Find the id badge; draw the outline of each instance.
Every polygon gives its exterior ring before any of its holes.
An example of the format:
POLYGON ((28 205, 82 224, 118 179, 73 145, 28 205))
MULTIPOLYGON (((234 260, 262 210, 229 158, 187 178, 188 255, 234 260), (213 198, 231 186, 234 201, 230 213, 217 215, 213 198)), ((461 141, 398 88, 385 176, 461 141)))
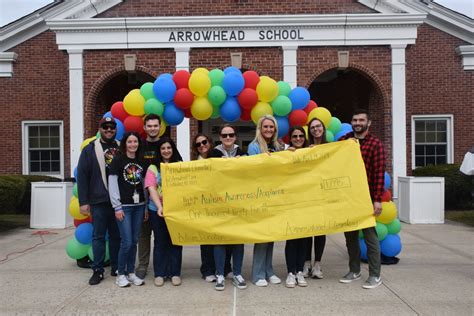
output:
POLYGON ((135 191, 132 197, 133 198, 133 202, 136 204, 140 203, 139 202, 139 194, 135 191))

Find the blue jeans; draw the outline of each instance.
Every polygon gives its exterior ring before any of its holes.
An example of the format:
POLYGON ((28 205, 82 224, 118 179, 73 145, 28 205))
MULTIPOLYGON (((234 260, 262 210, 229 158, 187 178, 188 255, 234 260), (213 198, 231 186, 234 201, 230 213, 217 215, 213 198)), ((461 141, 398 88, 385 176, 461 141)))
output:
POLYGON ((182 246, 173 245, 164 219, 158 215, 156 211, 149 211, 149 220, 153 231, 154 237, 153 262, 155 279, 157 277, 179 276, 181 275, 182 257, 182 246))
POLYGON ((233 269, 233 274, 236 276, 241 274, 243 260, 244 254, 244 244, 238 244, 236 245, 214 245, 214 255, 216 270, 216 275, 225 275, 225 270, 227 249, 231 249, 232 253, 233 269))
POLYGON ((268 243, 258 243, 254 245, 253 257, 252 274, 252 282, 256 282, 261 279, 266 279, 275 274, 273 270, 272 261, 274 242, 268 243))
POLYGON ((92 245, 94 257, 92 267, 93 271, 104 272, 104 265, 106 241, 105 240, 106 233, 108 230, 109 240, 109 244, 110 262, 112 271, 117 270, 118 260, 118 255, 120 243, 120 234, 115 219, 115 213, 110 203, 100 203, 102 204, 91 205, 91 211, 93 230, 93 236, 92 245))
POLYGON ((137 245, 140 234, 141 225, 144 219, 144 213, 145 205, 135 205, 131 206, 123 206, 122 209, 125 215, 123 221, 116 220, 120 232, 121 240, 118 258, 118 275, 126 275, 130 273, 134 273, 134 270, 137 253, 137 245))

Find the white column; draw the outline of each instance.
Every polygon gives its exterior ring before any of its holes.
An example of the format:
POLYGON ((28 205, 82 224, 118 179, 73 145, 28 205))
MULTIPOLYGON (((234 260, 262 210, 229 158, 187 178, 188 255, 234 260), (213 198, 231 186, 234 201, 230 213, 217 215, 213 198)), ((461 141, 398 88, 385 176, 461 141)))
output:
POLYGON ((283 80, 288 83, 293 88, 297 86, 297 52, 298 46, 282 46, 283 52, 283 80))
POLYGON ((80 151, 80 147, 83 141, 84 133, 84 109, 83 86, 83 51, 80 49, 75 49, 73 50, 68 50, 69 58, 69 81, 70 109, 69 117, 70 133, 70 164, 71 176, 72 176, 79 159, 80 151))
MULTIPOLYGON (((188 118, 184 118, 183 122, 177 126, 177 147, 184 161, 190 161, 190 121, 188 118)), ((176 70, 189 70, 189 55, 190 47, 185 47, 183 48, 175 48, 176 60, 176 70)))
POLYGON ((406 176, 407 164, 407 152, 406 148, 407 144, 406 133, 406 98, 405 51, 406 45, 391 45, 392 67, 392 158, 393 174, 392 185, 393 189, 392 196, 398 198, 398 176, 406 176))

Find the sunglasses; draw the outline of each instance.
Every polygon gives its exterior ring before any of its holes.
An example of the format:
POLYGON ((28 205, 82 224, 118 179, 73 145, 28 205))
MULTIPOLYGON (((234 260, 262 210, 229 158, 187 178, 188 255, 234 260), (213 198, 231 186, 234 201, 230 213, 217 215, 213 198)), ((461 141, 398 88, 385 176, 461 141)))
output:
POLYGON ((291 138, 297 139, 295 138, 300 138, 304 139, 305 137, 305 135, 292 135, 291 138))
POLYGON ((231 138, 235 137, 235 133, 223 133, 219 135, 223 138, 231 138))
POLYGON ((206 140, 204 140, 201 142, 197 142, 193 145, 197 148, 199 148, 201 145, 204 146, 208 144, 208 140, 204 139, 206 140))
POLYGON ((102 129, 107 130, 115 130, 116 128, 115 126, 111 125, 106 125, 102 126, 102 129))

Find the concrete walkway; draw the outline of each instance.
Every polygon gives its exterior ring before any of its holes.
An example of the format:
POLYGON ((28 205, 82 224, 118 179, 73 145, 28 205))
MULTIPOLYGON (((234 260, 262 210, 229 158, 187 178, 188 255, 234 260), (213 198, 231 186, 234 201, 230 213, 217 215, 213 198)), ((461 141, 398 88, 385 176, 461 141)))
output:
MULTIPOLYGON (((347 257, 343 234, 328 236, 323 262, 324 280, 310 280, 307 288, 286 289, 283 284, 260 288, 250 284, 246 290, 236 290, 228 280, 224 292, 216 292, 212 285, 200 279, 199 270, 200 260, 199 247, 185 247, 183 253, 183 285, 175 288, 168 281, 163 288, 154 287, 151 266, 144 287, 117 288, 107 269, 107 278, 98 286, 88 286, 91 271, 77 267, 75 261, 68 258, 65 252, 66 241, 73 235, 73 228, 62 230, 49 230, 55 234, 43 235, 44 243, 21 254, 10 255, 8 260, 0 262, 0 315, 24 314, 47 315, 243 315, 455 315, 474 315, 474 260, 474 228, 449 222, 443 225, 403 225, 401 235, 403 247, 400 264, 382 267, 383 285, 373 290, 365 290, 360 287, 368 275, 367 265, 363 265, 362 280, 346 285, 337 281, 347 270, 347 257)), ((31 234, 37 230, 24 229, 9 232, 0 236, 0 261, 10 253, 25 250, 42 241, 40 236, 31 234)), ((283 280, 286 276, 286 268, 284 256, 284 243, 277 243, 274 252, 274 269, 283 280)), ((249 278, 253 246, 245 245, 244 277, 249 278)))

